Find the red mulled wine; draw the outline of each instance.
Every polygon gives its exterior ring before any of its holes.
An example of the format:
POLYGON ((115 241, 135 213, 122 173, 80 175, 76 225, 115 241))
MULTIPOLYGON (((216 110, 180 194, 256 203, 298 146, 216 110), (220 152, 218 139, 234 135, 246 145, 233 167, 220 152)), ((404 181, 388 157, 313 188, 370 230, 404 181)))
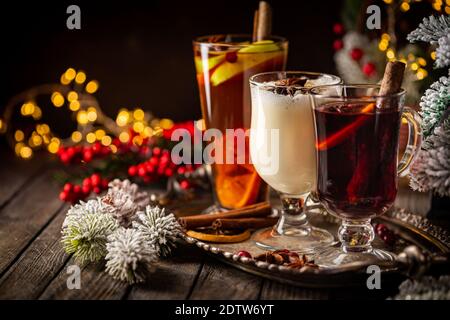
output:
POLYGON ((332 212, 343 218, 356 220, 365 219, 384 213, 394 202, 397 192, 397 161, 398 139, 400 120, 400 111, 396 108, 376 108, 375 103, 359 103, 334 102, 336 103, 325 104, 315 109, 317 140, 316 147, 318 151, 318 193, 320 201, 332 212))

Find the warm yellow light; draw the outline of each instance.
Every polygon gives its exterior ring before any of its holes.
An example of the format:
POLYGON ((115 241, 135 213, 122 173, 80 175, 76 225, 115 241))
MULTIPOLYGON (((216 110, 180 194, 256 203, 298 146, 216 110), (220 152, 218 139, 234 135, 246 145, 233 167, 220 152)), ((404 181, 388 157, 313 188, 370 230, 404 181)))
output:
POLYGON ((114 144, 111 144, 110 147, 112 153, 117 153, 118 149, 114 144))
POLYGON ((77 121, 78 123, 83 125, 88 123, 88 121, 89 121, 87 116, 87 112, 83 110, 79 110, 77 114, 77 121))
POLYGON ((59 138, 55 137, 52 137, 51 140, 51 142, 55 143, 59 146, 61 142, 59 138))
POLYGON ((395 54, 393 50, 394 49, 388 49, 386 53, 387 58, 391 60, 394 59, 395 59, 395 54))
POLYGON ((436 53, 434 50, 432 53, 431 51, 430 57, 434 60, 436 60, 436 53))
POLYGON ((440 11, 442 7, 442 3, 438 1, 436 1, 436 2, 432 4, 432 6, 436 11, 440 11))
POLYGON ((417 79, 420 80, 424 79, 428 74, 426 70, 422 68, 419 68, 416 74, 417 79))
POLYGON ((55 142, 51 142, 47 147, 47 149, 49 152, 54 154, 58 152, 59 146, 60 145, 55 142))
POLYGON ((132 141, 133 143, 134 144, 138 146, 142 145, 143 141, 143 138, 140 136, 135 136, 132 141))
POLYGON ((144 115, 145 117, 144 111, 141 109, 136 109, 133 113, 133 115, 134 119, 140 121, 144 120, 144 115))
POLYGON ((445 12, 446 14, 450 14, 450 6, 446 6, 445 8, 445 12))
POLYGON ((419 68, 419 65, 415 62, 411 64, 411 70, 415 71, 416 70, 419 68))
POLYGON ((73 142, 77 143, 81 141, 82 139, 82 133, 78 131, 74 131, 71 135, 71 138, 73 142))
POLYGON ((78 99, 78 95, 77 92, 73 91, 70 91, 67 95, 67 100, 70 102, 74 101, 78 99))
POLYGON ((173 126, 173 121, 169 119, 165 118, 161 119, 159 124, 161 128, 166 129, 164 130, 168 130, 172 128, 173 126))
POLYGON ((403 3, 401 4, 400 9, 404 12, 408 11, 410 8, 410 7, 409 3, 405 2, 401 2, 403 3))
POLYGON ((142 134, 145 138, 151 137, 153 134, 153 130, 152 128, 147 126, 147 128, 146 126, 142 134))
POLYGON ((69 107, 70 110, 76 112, 74 111, 78 111, 80 108, 80 102, 77 100, 73 100, 75 101, 70 102, 69 107))
POLYGON ((450 0, 446 0, 446 5, 449 6, 450 6, 450 0))
POLYGON ((92 122, 96 121, 97 117, 97 113, 95 108, 91 107, 89 107, 87 111, 87 117, 88 121, 92 122))
POLYGON ((393 0, 382 0, 387 4, 391 4, 393 0))
POLYGON ((29 140, 29 144, 32 146, 40 146, 42 143, 42 137, 39 135, 33 135, 29 140))
POLYGON ((127 143, 129 141, 130 137, 130 135, 126 132, 121 132, 119 135, 119 140, 123 143, 127 143))
POLYGON ((417 59, 417 62, 422 66, 426 66, 427 64, 426 60, 424 58, 420 57, 417 59))
POLYGON ((390 39, 390 35, 387 33, 383 33, 381 37, 382 40, 389 41, 390 39))
POLYGON ((86 92, 91 93, 89 94, 95 93, 98 89, 99 85, 97 81, 93 80, 92 80, 87 83, 85 88, 86 92))
POLYGON ((86 75, 83 71, 79 71, 76 75, 75 80, 76 83, 80 84, 84 83, 86 79, 86 75))
POLYGON ((206 126, 205 128, 205 123, 204 119, 200 119, 196 121, 195 120, 195 125, 197 129, 201 131, 205 130, 206 126))
POLYGON ((60 83, 64 85, 66 85, 70 84, 71 81, 65 77, 65 74, 61 75, 60 79, 60 83))
POLYGON ((101 141, 102 145, 107 146, 111 145, 112 141, 112 138, 110 136, 106 135, 101 139, 101 141))
POLYGON ((35 110, 35 106, 34 103, 30 102, 26 102, 28 103, 24 103, 21 108, 21 114, 24 116, 32 115, 33 114, 35 110))
POLYGON ((101 140, 106 134, 106 133, 103 129, 99 129, 95 131, 96 138, 97 140, 101 140))
POLYGON ((144 124, 141 122, 135 122, 133 125, 133 130, 136 132, 141 133, 144 129, 144 124))
POLYGON ((25 146, 20 149, 20 155, 22 158, 27 159, 31 158, 31 157, 33 153, 32 149, 30 148, 31 147, 25 146))
POLYGON ((42 116, 42 111, 40 107, 39 106, 35 106, 34 111, 32 114, 32 116, 35 120, 39 120, 42 116))
POLYGON ((91 132, 87 134, 86 137, 86 141, 89 143, 94 143, 96 141, 96 137, 94 133, 91 132))
POLYGON ((163 129, 159 127, 155 127, 153 130, 153 135, 158 137, 162 135, 163 131, 163 129))
POLYGON ((24 140, 24 132, 21 130, 16 130, 14 136, 15 140, 18 142, 20 142, 24 140))
POLYGON ((120 126, 126 126, 129 120, 129 112, 126 110, 120 110, 118 114, 116 119, 116 123, 120 126))
POLYGON ((36 125, 36 130, 38 134, 43 135, 48 134, 50 131, 50 129, 48 125, 46 124, 40 124, 36 125))
POLYGON ((16 155, 20 155, 21 148, 22 149, 25 145, 25 144, 21 142, 20 142, 16 144, 15 145, 15 151, 16 155))
POLYGON ((75 78, 76 74, 76 73, 75 69, 71 68, 68 68, 64 74, 64 76, 67 80, 71 81, 75 78))
POLYGON ((4 126, 4 122, 0 117, 0 132, 3 132, 5 125, 4 126))
POLYGON ((58 92, 54 92, 51 97, 51 100, 54 106, 57 107, 61 107, 64 103, 64 98, 62 94, 58 92))
POLYGON ((385 51, 388 47, 388 41, 384 40, 381 40, 379 43, 378 47, 380 51, 385 51))

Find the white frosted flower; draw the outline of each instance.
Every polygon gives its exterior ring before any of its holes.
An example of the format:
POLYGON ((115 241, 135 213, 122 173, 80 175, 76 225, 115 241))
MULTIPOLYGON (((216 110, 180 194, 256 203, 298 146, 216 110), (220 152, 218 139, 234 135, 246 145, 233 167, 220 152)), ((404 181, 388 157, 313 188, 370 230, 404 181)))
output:
POLYGON ((181 227, 174 215, 171 213, 166 215, 164 207, 163 209, 156 206, 147 206, 144 212, 138 212, 138 221, 133 221, 133 227, 141 231, 148 239, 160 256, 167 256, 170 252, 172 247, 175 247, 175 243, 181 231, 181 227))
POLYGON ((130 284, 143 281, 146 273, 150 268, 153 262, 157 261, 157 253, 153 247, 139 230, 131 229, 119 228, 108 237, 106 261, 106 272, 116 279, 129 282, 130 284))

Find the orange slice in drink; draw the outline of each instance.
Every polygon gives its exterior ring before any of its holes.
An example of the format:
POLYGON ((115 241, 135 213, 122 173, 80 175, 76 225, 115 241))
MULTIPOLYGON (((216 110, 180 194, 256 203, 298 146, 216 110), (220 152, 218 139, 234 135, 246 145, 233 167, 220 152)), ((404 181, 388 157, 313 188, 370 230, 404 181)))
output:
POLYGON ((222 206, 229 208, 240 208, 255 203, 257 199, 261 182, 260 178, 252 165, 226 164, 221 165, 216 163, 216 176, 215 174, 216 192, 222 206))

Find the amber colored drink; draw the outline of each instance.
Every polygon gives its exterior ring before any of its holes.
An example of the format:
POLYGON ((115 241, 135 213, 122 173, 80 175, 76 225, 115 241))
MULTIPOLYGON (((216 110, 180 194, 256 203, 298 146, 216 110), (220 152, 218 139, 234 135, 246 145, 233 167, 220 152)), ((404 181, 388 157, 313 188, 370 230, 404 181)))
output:
MULTIPOLYGON (((199 88, 202 111, 206 129, 215 128, 221 131, 225 137, 225 129, 249 129, 251 117, 251 102, 249 82, 250 76, 262 72, 278 70, 284 70, 287 56, 287 42, 283 39, 279 38, 253 43, 246 36, 224 36, 201 37, 194 42, 194 50, 197 80, 199 88)), ((247 138, 245 144, 245 163, 241 164, 234 163, 212 164, 213 186, 216 200, 221 207, 230 209, 238 208, 264 200, 267 195, 267 186, 259 177, 249 159, 249 145, 247 138)), ((225 155, 227 147, 227 140, 222 143, 225 155)))

